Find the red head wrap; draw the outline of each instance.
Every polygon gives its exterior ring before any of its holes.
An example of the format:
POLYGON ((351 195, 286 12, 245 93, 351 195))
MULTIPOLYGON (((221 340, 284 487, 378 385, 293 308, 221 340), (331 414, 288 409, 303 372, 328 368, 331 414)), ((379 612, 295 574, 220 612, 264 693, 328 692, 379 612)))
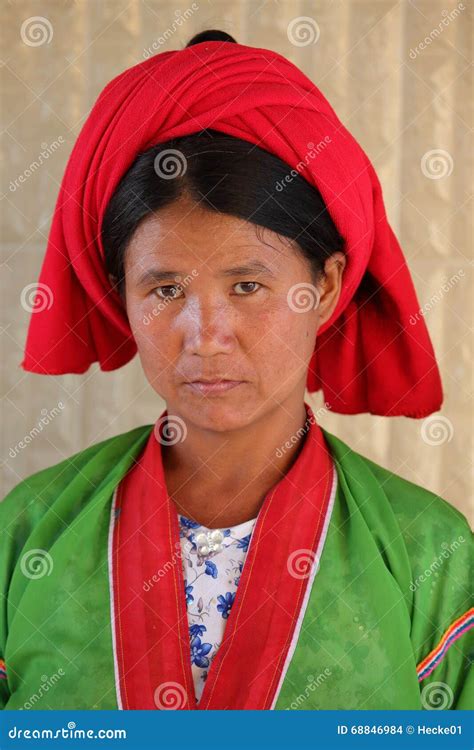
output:
POLYGON ((104 88, 84 125, 71 154, 59 191, 37 293, 51 296, 31 314, 22 368, 40 374, 84 373, 95 360, 103 370, 113 370, 127 363, 137 351, 121 299, 108 280, 100 234, 103 216, 110 197, 137 154, 161 142, 209 128, 246 140, 273 153, 318 188, 334 221, 344 239, 347 258, 340 299, 332 316, 319 330, 306 385, 310 392, 321 389, 331 410, 342 413, 368 412, 380 415, 422 417, 441 408, 443 388, 429 335, 420 311, 414 286, 400 246, 386 218, 380 183, 366 154, 346 129, 318 88, 292 63, 273 51, 226 42, 213 41, 159 54, 124 71, 104 88), (313 146, 324 143, 313 159, 306 157, 313 146))

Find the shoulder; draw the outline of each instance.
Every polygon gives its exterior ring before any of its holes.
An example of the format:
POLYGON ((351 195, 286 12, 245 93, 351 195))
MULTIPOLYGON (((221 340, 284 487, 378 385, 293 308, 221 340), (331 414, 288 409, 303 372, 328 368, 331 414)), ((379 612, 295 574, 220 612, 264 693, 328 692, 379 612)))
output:
POLYGON ((406 479, 349 447, 346 443, 334 435, 323 430, 337 465, 343 475, 343 481, 354 494, 362 494, 367 502, 367 490, 372 490, 372 495, 379 504, 386 501, 397 520, 399 527, 407 541, 416 534, 417 544, 432 547, 441 544, 447 540, 447 535, 454 538, 458 535, 464 536, 467 540, 472 534, 469 524, 465 516, 446 499, 424 487, 406 479), (364 482, 366 491, 361 493, 360 486, 364 482))
POLYGON ((427 489, 402 477, 355 451, 334 435, 324 431, 335 463, 343 495, 355 514, 360 512, 390 570, 396 579, 409 611, 411 623, 411 636, 420 680, 433 673, 433 678, 452 681, 455 672, 453 687, 456 700, 460 700, 464 672, 469 661, 467 654, 472 647, 472 632, 467 636, 474 623, 471 596, 473 535, 466 517, 446 499, 427 489))

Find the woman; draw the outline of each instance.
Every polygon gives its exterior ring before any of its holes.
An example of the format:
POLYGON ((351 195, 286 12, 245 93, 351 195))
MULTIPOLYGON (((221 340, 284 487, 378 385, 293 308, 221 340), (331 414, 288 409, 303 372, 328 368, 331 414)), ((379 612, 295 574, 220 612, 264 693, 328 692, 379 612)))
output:
POLYGON ((194 37, 184 50, 162 53, 120 74, 102 91, 72 151, 58 198, 39 286, 52 296, 30 319, 23 369, 41 374, 82 373, 96 360, 104 371, 119 368, 138 352, 147 380, 167 405, 157 421, 105 440, 20 482, 0 504, 2 530, 0 648, 4 672, 0 695, 5 708, 168 709, 373 709, 466 708, 473 673, 467 671, 473 613, 469 606, 469 528, 464 517, 443 499, 368 460, 319 425, 303 394, 323 389, 326 407, 337 412, 423 417, 441 408, 442 392, 438 369, 423 318, 414 327, 408 323, 419 307, 403 254, 386 220, 380 185, 368 158, 341 123, 319 90, 290 62, 272 51, 242 46, 222 32, 209 31, 194 37))

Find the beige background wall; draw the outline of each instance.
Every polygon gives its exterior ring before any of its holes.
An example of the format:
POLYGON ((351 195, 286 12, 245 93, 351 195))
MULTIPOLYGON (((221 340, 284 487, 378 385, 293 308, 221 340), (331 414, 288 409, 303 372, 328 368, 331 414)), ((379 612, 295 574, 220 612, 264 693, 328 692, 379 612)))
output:
MULTIPOLYGON (((37 280, 59 184, 69 153, 84 120, 103 86, 120 71, 140 61, 148 48, 157 48, 160 36, 168 37, 159 50, 182 48, 194 33, 210 27, 225 29, 243 43, 271 48, 290 58, 323 90, 344 122, 372 158, 383 185, 388 215, 405 251, 441 367, 446 396, 442 411, 428 420, 323 414, 319 422, 360 452, 409 479, 442 495, 472 519, 472 402, 471 398, 472 312, 470 269, 471 230, 468 223, 472 81, 469 73, 472 4, 430 0, 325 0, 321 2, 219 1, 196 2, 189 21, 176 23, 191 4, 133 0, 44 0, 40 3, 14 0, 3 4, 2 118, 4 166, 2 190, 2 394, 2 497, 12 486, 35 471, 59 461, 95 442, 141 424, 154 422, 165 406, 145 381, 137 358, 119 371, 104 374, 95 366, 83 376, 45 377, 26 373, 19 368, 29 316, 20 303, 23 289, 37 280), (294 18, 308 17, 309 35, 290 40, 286 31, 294 18), (40 418, 56 409, 58 415, 23 449, 18 444, 36 433, 40 418), (42 16, 36 31, 31 25, 31 16, 42 16)), ((320 394, 308 399, 315 410, 323 403, 320 394)))

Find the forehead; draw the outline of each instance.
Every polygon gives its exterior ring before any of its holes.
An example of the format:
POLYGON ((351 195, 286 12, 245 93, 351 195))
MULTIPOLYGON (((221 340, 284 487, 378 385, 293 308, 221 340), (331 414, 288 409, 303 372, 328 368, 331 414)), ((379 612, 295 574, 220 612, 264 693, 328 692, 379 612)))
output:
POLYGON ((127 249, 125 265, 127 269, 142 269, 153 263, 167 266, 173 260, 173 268, 178 264, 203 264, 213 268, 219 268, 231 261, 259 257, 276 272, 296 254, 292 242, 287 238, 279 236, 270 230, 255 225, 248 221, 225 214, 221 214, 184 201, 178 201, 143 219, 134 234, 127 249))

